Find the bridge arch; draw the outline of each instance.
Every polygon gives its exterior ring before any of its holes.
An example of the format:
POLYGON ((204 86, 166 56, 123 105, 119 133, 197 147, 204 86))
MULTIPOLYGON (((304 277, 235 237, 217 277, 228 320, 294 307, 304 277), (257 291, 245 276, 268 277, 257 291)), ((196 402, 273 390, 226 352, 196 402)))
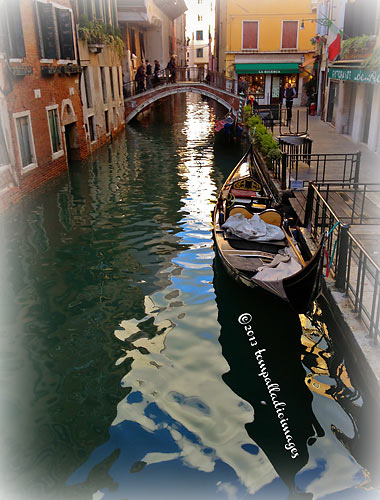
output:
POLYGON ((239 96, 224 90, 218 89, 211 86, 200 83, 180 83, 165 85, 155 88, 125 99, 124 101, 125 109, 125 122, 128 123, 143 110, 154 102, 170 95, 174 95, 180 93, 191 92, 200 94, 211 98, 223 105, 227 110, 231 112, 236 116, 239 108, 239 96))

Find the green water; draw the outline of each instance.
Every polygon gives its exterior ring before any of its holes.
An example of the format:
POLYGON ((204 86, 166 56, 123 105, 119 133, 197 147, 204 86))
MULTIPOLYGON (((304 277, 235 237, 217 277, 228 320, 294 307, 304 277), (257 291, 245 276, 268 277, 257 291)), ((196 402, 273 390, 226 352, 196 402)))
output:
POLYGON ((376 444, 371 443, 374 402, 340 376, 345 356, 331 351, 331 344, 312 330, 312 339, 323 349, 329 370, 319 372, 318 381, 331 388, 323 395, 311 389, 304 377, 318 364, 314 351, 306 354, 299 339, 309 323, 296 315, 281 301, 260 292, 244 293, 225 276, 213 253, 210 212, 222 182, 247 146, 214 142, 213 124, 224 112, 198 96, 181 94, 157 105, 86 162, 71 165, 70 171, 49 188, 31 196, 2 217, 1 264, 2 268, 1 355, 2 499, 112 500, 181 499, 190 500, 320 498, 336 499, 379 498, 378 491, 362 486, 372 480, 376 444), (278 385, 277 401, 282 403, 288 427, 282 427, 257 363, 258 346, 272 381, 278 385), (249 312, 258 345, 253 350, 238 317, 249 312), (292 441, 293 455, 284 445, 292 441))

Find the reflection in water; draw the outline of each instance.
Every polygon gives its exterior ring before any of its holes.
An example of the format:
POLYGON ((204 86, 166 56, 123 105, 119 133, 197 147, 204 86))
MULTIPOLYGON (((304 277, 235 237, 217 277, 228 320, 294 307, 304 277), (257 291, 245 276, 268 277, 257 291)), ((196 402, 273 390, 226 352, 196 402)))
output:
POLYGON ((354 360, 352 374, 361 388, 360 392, 352 382, 347 370, 345 358, 336 341, 334 343, 326 324, 338 331, 334 318, 330 314, 325 299, 322 297, 310 318, 303 317, 303 334, 301 339, 305 349, 303 356, 303 362, 308 371, 305 381, 312 391, 320 396, 338 403, 347 417, 330 424, 331 432, 355 459, 360 464, 364 467, 362 479, 363 485, 367 489, 372 487, 379 488, 380 484, 380 459, 378 451, 380 447, 380 434, 376 416, 379 415, 379 401, 372 397, 366 386, 366 381, 360 380, 360 373, 357 369, 357 360, 354 360))
POLYGON ((366 419, 373 409, 360 386, 360 398, 353 399, 348 391, 357 386, 353 379, 327 395, 310 391, 302 382, 306 375, 300 363, 301 355, 315 383, 333 385, 333 357, 326 342, 303 350, 299 340, 301 332, 298 319, 282 303, 254 294, 248 299, 218 272, 214 281, 210 213, 217 189, 243 153, 236 145, 212 147, 213 108, 195 95, 176 96, 154 106, 135 125, 85 162, 71 165, 69 176, 60 178, 56 184, 22 202, 3 219, 1 247, 3 281, 1 329, 2 381, 1 433, 4 468, 0 489, 13 487, 20 495, 0 495, 14 500, 145 500, 149 498, 195 500, 286 499, 290 494, 310 493, 316 498, 375 498, 370 491, 354 488, 365 480, 363 467, 370 469, 356 444, 364 437, 366 419), (267 368, 280 387, 291 434, 299 455, 292 460, 290 451, 284 449, 286 428, 279 426, 265 382, 258 374, 258 360, 253 359, 235 316, 243 309, 251 311, 255 332, 266 350, 263 357, 267 368))
MULTIPOLYGON (((320 437, 325 435, 314 414, 311 405, 312 397, 304 382, 304 371, 301 364, 301 346, 299 342, 301 329, 298 317, 281 300, 260 291, 247 292, 231 281, 227 289, 225 285, 226 276, 218 260, 216 258, 214 283, 217 303, 219 307, 218 321, 221 325, 220 341, 224 357, 228 362, 230 370, 222 377, 232 390, 252 405, 254 412, 254 421, 245 425, 249 436, 259 445, 289 489, 290 497, 312 498, 312 494, 301 493, 296 487, 295 476, 308 462, 308 448, 320 437), (252 319, 245 324, 239 323, 238 318, 244 318, 243 314, 248 314, 252 319), (283 325, 287 325, 286 332, 283 325)), ((275 491, 267 492, 274 497, 275 491)))

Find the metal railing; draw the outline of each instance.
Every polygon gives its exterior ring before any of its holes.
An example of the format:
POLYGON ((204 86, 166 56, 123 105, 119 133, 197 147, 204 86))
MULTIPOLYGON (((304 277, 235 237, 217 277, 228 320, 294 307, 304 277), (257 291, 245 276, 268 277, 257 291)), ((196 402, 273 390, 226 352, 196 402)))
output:
POLYGON ((380 184, 376 183, 353 183, 345 184, 333 182, 329 182, 324 184, 316 184, 316 188, 330 206, 337 206, 342 203, 344 207, 344 213, 338 213, 340 220, 346 224, 357 225, 365 224, 369 225, 374 224, 380 224, 380 184))
POLYGON ((148 92, 157 87, 164 85, 169 85, 178 82, 194 82, 206 84, 218 89, 227 91, 236 95, 238 95, 241 89, 239 89, 238 80, 226 78, 224 74, 197 67, 177 67, 174 75, 167 69, 161 69, 156 75, 152 74, 149 78, 145 77, 143 84, 139 87, 136 81, 130 81, 123 84, 123 91, 124 99, 144 92, 148 92))
POLYGON ((344 224, 316 187, 311 182, 308 189, 308 194, 305 217, 305 224, 310 230, 312 236, 317 239, 324 233, 328 233, 326 245, 327 255, 327 274, 331 273, 334 277, 336 287, 347 295, 353 306, 354 310, 367 328, 371 337, 378 343, 380 331, 380 267, 369 254, 364 247, 350 231, 350 224, 344 224))
POLYGON ((281 158, 272 162, 273 172, 274 177, 280 181, 282 189, 286 189, 291 188, 294 181, 308 182, 312 181, 316 183, 336 182, 344 185, 358 183, 359 178, 361 151, 355 153, 333 154, 309 154, 303 153, 297 154, 281 153, 281 158), (300 174, 300 166, 308 166, 309 168, 305 175, 303 170, 303 179, 300 174))

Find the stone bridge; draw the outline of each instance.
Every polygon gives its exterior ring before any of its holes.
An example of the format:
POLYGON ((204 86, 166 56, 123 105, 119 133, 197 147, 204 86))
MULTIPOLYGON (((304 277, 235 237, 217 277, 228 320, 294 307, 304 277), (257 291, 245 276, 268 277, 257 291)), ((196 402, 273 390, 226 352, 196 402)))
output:
POLYGON ((232 112, 236 117, 239 111, 240 97, 233 93, 204 83, 192 82, 179 82, 174 84, 165 84, 124 99, 125 111, 125 122, 127 123, 131 120, 144 109, 156 101, 170 95, 187 92, 191 92, 198 93, 213 99, 223 105, 227 110, 232 112))

